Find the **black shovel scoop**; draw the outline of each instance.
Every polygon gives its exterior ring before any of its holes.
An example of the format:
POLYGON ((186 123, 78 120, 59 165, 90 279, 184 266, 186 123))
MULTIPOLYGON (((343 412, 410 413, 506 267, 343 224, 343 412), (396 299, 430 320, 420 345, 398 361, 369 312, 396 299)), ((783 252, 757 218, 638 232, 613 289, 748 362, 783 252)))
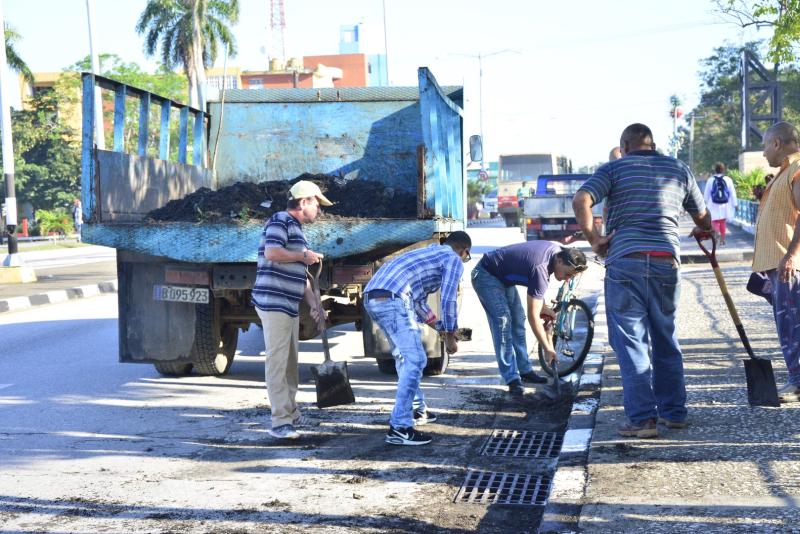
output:
MULTIPOLYGON (((331 360, 325 321, 321 317, 319 327, 323 344, 324 360, 323 364, 311 366, 311 371, 315 381, 317 398, 316 404, 320 408, 330 407, 340 405, 354 403, 355 399, 349 380, 346 362, 335 362, 331 360)), ((322 310, 322 305, 319 286, 319 277, 322 270, 322 264, 320 262, 309 268, 309 279, 316 298, 319 309, 322 310), (315 270, 313 275, 311 270, 315 270)))
POLYGON ((751 406, 769 406, 776 407, 780 406, 774 374, 770 360, 756 357, 753 352, 733 302, 730 296, 724 279, 715 255, 716 247, 716 240, 714 235, 710 233, 695 235, 699 246, 708 258, 735 326, 749 358, 744 362, 747 386, 748 401, 751 406), (703 245, 702 240, 711 238, 712 244, 711 252, 703 245))

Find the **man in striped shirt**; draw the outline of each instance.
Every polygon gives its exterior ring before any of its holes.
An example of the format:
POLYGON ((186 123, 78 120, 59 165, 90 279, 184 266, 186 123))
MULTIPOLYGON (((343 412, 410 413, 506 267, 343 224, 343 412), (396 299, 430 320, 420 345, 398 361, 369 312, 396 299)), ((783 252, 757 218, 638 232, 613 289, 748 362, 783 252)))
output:
POLYGON ((320 206, 332 205, 317 185, 309 181, 298 181, 291 189, 286 211, 276 213, 266 222, 258 252, 257 275, 252 292, 252 300, 262 324, 265 343, 265 380, 271 408, 271 423, 270 435, 280 439, 297 439, 299 435, 295 428, 302 419, 296 403, 298 384, 299 302, 304 297, 316 322, 324 312, 319 309, 317 299, 311 289, 306 275, 307 266, 321 261, 323 255, 310 250, 302 231, 302 224, 314 222, 320 212, 320 206))
POLYGON ((675 330, 675 314, 679 296, 679 215, 684 208, 695 221, 694 235, 712 230, 711 221, 695 179, 688 167, 677 159, 657 153, 650 128, 638 123, 629 126, 623 131, 620 142, 623 157, 600 167, 575 195, 573 205, 577 220, 596 254, 606 256, 605 297, 610 344, 617 354, 623 383, 623 403, 628 422, 617 430, 625 437, 651 438, 658 436, 657 423, 672 428, 685 428, 687 414, 682 355, 675 330), (591 206, 605 199, 608 210, 605 237, 594 227, 591 206))
POLYGON ((365 308, 372 319, 384 332, 391 342, 398 378, 396 402, 390 418, 390 426, 385 442, 395 445, 423 445, 431 442, 430 437, 415 430, 414 426, 435 421, 435 415, 427 409, 420 383, 427 358, 420 336, 420 323, 427 324, 444 333, 446 349, 451 354, 458 350, 455 334, 457 329, 457 299, 458 285, 463 273, 463 264, 470 259, 471 238, 464 231, 455 231, 441 244, 413 250, 391 260, 382 266, 365 288, 365 308), (427 296, 441 289, 441 321, 436 317, 426 302, 427 296))

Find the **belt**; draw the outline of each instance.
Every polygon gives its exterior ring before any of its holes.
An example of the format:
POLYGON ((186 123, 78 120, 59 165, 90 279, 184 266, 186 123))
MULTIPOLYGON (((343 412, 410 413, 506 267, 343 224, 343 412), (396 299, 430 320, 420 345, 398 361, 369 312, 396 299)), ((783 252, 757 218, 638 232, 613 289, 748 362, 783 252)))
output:
POLYGON ((634 252, 623 256, 624 258, 643 259, 647 259, 652 262, 667 262, 671 264, 675 262, 674 257, 671 255, 666 256, 649 254, 645 252, 634 252))
POLYGON ((365 299, 370 300, 387 300, 397 298, 397 295, 389 291, 381 289, 374 289, 365 294, 365 299))

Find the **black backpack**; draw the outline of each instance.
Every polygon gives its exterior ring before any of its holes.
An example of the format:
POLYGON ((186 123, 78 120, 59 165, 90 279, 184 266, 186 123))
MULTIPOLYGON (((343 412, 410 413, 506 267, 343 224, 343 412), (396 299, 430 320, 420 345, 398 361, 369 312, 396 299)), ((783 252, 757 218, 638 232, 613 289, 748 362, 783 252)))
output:
POLYGON ((713 175, 713 182, 711 192, 711 199, 713 203, 724 204, 728 202, 730 198, 730 192, 724 179, 724 175, 713 175))

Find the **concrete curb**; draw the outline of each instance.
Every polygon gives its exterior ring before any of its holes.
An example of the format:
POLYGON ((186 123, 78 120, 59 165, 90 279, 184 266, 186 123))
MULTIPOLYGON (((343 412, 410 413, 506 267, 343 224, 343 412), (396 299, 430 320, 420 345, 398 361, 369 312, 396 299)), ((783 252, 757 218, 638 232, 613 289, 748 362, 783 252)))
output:
POLYGON ((605 298, 601 291, 594 311, 595 329, 592 346, 583 367, 583 371, 573 403, 548 500, 538 532, 542 533, 577 532, 582 506, 582 500, 586 492, 588 456, 601 392, 602 372, 608 340, 608 334, 605 313, 605 298))
POLYGON ((69 300, 93 297, 106 293, 117 293, 117 280, 115 279, 99 283, 84 285, 61 290, 50 291, 23 297, 13 297, 6 299, 0 301, 0 313, 19 311, 42 305, 61 303, 69 300))

